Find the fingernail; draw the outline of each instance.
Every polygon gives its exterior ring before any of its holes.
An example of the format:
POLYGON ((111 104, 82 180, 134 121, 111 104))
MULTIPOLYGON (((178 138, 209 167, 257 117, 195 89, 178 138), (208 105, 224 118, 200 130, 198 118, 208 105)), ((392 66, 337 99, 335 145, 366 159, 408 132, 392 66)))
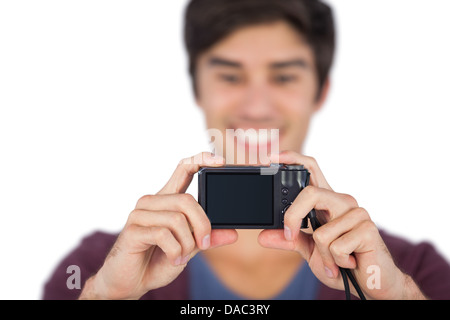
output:
POLYGON ((206 249, 209 248, 210 244, 210 235, 207 235, 203 238, 202 243, 202 249, 206 249))
POLYGON ((175 267, 176 266, 180 265, 182 258, 180 255, 179 258, 178 256, 174 263, 175 267))
POLYGON ((181 261, 181 264, 185 264, 189 261, 190 255, 185 256, 181 261))
POLYGON ((334 278, 333 272, 328 268, 326 267, 324 268, 325 270, 326 275, 330 278, 334 278))
POLYGON ((292 233, 289 227, 285 226, 284 229, 284 235, 286 239, 286 240, 291 241, 292 241, 292 233))

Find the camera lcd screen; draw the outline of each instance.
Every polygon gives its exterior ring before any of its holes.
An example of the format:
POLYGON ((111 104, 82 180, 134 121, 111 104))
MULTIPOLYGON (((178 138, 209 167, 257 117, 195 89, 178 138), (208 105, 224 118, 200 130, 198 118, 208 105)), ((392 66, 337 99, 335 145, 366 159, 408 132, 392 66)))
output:
POLYGON ((261 175, 258 173, 208 173, 206 176, 206 212, 212 224, 221 225, 231 225, 235 224, 244 225, 273 225, 273 175, 261 175))

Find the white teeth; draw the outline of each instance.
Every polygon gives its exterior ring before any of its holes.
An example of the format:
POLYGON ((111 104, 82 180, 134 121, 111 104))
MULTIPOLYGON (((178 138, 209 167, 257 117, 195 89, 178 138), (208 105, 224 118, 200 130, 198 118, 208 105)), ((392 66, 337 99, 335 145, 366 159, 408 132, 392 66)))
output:
POLYGON ((243 131, 241 130, 235 130, 234 134, 239 142, 245 143, 248 141, 249 144, 266 144, 271 141, 271 140, 277 136, 275 133, 273 138, 271 134, 273 130, 279 130, 277 129, 270 129, 272 130, 265 129, 261 129, 257 130, 253 129, 248 129, 243 131))
POLYGON ((267 143, 269 139, 268 140, 269 136, 267 130, 261 131, 260 129, 258 136, 258 140, 260 144, 265 144, 267 143))

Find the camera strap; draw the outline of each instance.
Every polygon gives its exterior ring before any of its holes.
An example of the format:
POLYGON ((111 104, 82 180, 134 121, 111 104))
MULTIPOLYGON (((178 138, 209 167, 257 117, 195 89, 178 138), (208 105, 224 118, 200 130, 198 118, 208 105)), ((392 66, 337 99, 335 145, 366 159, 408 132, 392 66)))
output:
MULTIPOLYGON (((342 276, 344 284, 346 299, 351 300, 350 288, 348 280, 349 278, 358 294, 361 300, 366 300, 366 299, 356 280, 350 270, 346 268, 339 267, 340 272, 342 276)), ((302 228, 307 226, 307 219, 309 219, 311 226, 314 231, 321 226, 320 222, 317 218, 315 210, 313 209, 302 222, 302 228)))

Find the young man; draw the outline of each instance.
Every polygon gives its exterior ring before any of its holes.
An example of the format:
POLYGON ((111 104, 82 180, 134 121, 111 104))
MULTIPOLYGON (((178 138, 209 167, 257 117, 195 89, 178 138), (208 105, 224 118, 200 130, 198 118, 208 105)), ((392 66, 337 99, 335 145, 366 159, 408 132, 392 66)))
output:
MULTIPOLYGON (((311 173, 311 186, 303 190, 286 213, 284 230, 213 230, 203 210, 193 197, 185 193, 195 174, 201 166, 219 166, 226 163, 223 158, 204 153, 198 163, 199 156, 182 160, 164 187, 157 194, 144 196, 138 200, 135 210, 129 216, 124 228, 118 236, 98 233, 86 238, 78 248, 63 260, 45 287, 44 299, 230 299, 239 298, 262 299, 344 299, 343 284, 338 267, 351 268, 367 299, 450 299, 450 266, 429 244, 413 245, 378 230, 367 211, 360 207, 352 196, 334 192, 327 182, 315 160, 301 154, 310 120, 325 101, 329 86, 328 77, 334 50, 334 29, 331 11, 323 2, 312 0, 191 0, 186 12, 185 38, 190 60, 190 68, 197 104, 203 110, 208 128, 217 130, 225 135, 226 129, 279 129, 280 154, 270 159, 282 163, 304 165, 311 173), (326 223, 311 235, 300 232, 301 221, 314 207, 326 223), (80 266, 83 285, 82 291, 67 289, 68 265, 80 266), (378 270, 379 282, 370 284, 369 277, 378 270)), ((251 147, 243 141, 246 151, 251 147)), ((222 150, 226 156, 231 150, 222 150)))

